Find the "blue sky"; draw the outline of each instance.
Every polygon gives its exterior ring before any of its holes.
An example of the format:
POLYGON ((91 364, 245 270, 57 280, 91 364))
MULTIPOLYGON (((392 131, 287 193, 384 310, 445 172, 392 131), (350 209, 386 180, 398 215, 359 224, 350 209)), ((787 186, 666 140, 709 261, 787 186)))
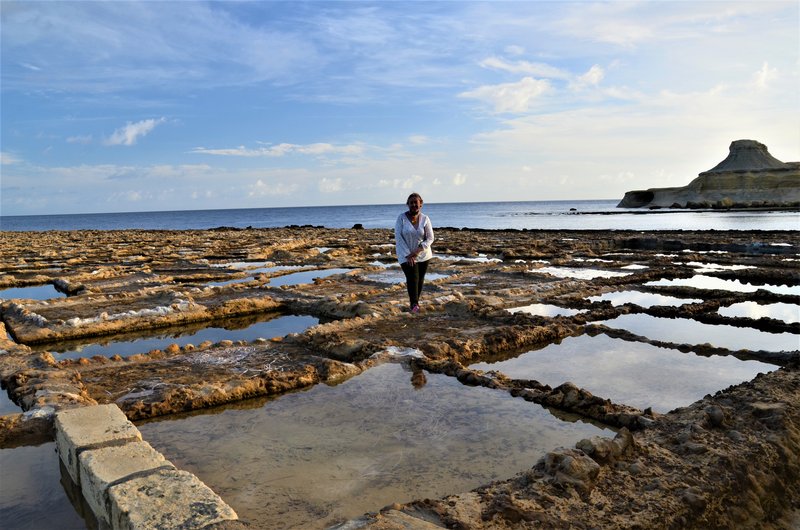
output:
POLYGON ((2 73, 0 92, 1 215, 110 212, 322 205, 402 203, 411 190, 421 192, 428 203, 497 200, 617 199, 630 189, 684 185, 726 157, 731 140, 760 140, 781 161, 800 161, 800 10, 798 2, 656 1, 597 2, 541 1, 489 2, 126 2, 0 1, 2 73))

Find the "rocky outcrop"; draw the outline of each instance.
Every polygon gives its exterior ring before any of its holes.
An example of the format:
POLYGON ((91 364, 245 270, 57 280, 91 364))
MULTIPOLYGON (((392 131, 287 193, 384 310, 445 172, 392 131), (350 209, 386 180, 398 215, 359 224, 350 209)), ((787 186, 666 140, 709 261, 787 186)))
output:
POLYGON ((628 191, 617 206, 624 208, 749 208, 800 207, 800 162, 782 162, 771 155, 765 145, 753 140, 738 140, 731 143, 728 157, 711 169, 701 173, 686 186, 628 191))

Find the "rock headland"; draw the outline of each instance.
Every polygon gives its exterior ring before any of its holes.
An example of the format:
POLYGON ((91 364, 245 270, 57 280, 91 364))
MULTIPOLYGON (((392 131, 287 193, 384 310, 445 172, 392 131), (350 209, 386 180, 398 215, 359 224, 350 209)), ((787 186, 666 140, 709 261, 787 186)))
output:
POLYGON ((729 155, 724 160, 708 171, 702 172, 686 186, 628 191, 617 206, 624 208, 766 208, 788 208, 800 206, 800 162, 782 162, 771 155, 765 145, 753 140, 736 140, 731 143, 729 155))

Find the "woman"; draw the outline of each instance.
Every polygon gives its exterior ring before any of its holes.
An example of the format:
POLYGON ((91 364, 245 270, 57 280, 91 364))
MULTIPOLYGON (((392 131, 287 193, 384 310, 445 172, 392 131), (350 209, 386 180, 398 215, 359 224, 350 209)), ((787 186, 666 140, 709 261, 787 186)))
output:
POLYGON ((421 210, 423 203, 422 197, 417 193, 412 193, 408 198, 406 204, 409 210, 399 215, 395 225, 396 252, 398 260, 405 274, 410 305, 410 312, 419 313, 419 297, 422 291, 428 261, 433 257, 431 248, 434 238, 431 221, 421 210))

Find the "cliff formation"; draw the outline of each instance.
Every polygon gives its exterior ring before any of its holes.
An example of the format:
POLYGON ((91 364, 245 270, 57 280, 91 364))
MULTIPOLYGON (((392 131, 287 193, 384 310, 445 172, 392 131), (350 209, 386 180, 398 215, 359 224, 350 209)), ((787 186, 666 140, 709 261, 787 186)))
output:
POLYGON ((778 207, 783 208, 800 206, 800 162, 782 162, 771 155, 765 145, 753 140, 738 140, 731 143, 729 155, 712 169, 701 173, 686 186, 628 191, 617 206, 627 208, 647 207, 652 208, 766 208, 778 207))

